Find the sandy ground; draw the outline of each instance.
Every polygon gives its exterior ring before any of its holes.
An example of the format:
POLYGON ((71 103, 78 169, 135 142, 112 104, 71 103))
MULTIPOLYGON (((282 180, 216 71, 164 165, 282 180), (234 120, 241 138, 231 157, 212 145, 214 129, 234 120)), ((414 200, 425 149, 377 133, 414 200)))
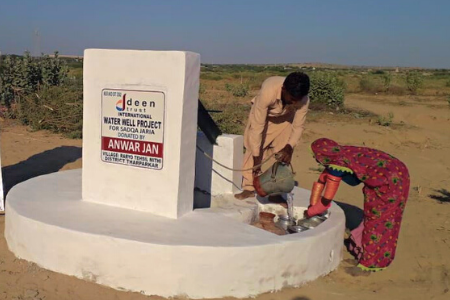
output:
MULTIPOLYGON (((329 116, 309 123, 302 143, 295 151, 294 166, 300 186, 309 188, 318 175, 317 165, 308 152, 307 144, 320 137, 328 137, 344 144, 364 145, 384 150, 404 161, 410 169, 412 179, 410 197, 407 203, 399 241, 397 256, 393 264, 385 271, 365 277, 350 277, 344 269, 352 264, 351 257, 346 253, 343 261, 338 270, 300 288, 288 288, 279 292, 262 295, 256 298, 260 300, 279 299, 301 300, 350 299, 450 299, 450 164, 446 159, 450 150, 450 110, 445 100, 372 96, 350 95, 347 99, 347 106, 362 108, 384 115, 394 113, 394 125, 386 128, 364 119, 347 122, 329 116)), ((15 258, 8 249, 3 235, 4 227, 4 216, 0 216, 0 299, 53 299, 57 300, 72 299, 162 299, 157 297, 147 297, 139 294, 117 291, 71 277, 58 274, 42 269, 33 264, 15 258)), ((1 122, 1 148, 4 182, 6 191, 16 184, 32 177, 52 172, 81 167, 81 141, 65 139, 45 132, 30 132, 24 127, 1 122)), ((363 199, 360 187, 342 186, 336 199, 362 208, 363 199)))

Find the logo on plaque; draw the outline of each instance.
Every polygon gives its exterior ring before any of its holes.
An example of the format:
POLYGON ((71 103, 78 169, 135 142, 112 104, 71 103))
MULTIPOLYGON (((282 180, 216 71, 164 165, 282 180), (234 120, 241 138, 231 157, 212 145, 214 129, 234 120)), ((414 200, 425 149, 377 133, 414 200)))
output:
POLYGON ((101 157, 103 162, 160 170, 163 166, 164 130, 165 94, 159 91, 140 91, 126 90, 104 89, 102 92, 102 118, 101 157))

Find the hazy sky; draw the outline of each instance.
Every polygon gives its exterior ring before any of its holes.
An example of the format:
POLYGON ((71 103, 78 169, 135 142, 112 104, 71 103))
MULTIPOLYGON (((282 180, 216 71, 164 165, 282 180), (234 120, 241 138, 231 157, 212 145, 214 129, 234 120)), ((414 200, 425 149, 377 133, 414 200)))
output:
POLYGON ((0 0, 0 52, 20 54, 26 50, 35 51, 37 43, 33 43, 33 32, 38 28, 40 35, 40 52, 49 53, 58 50, 61 54, 82 55, 85 48, 103 48, 169 50, 187 50, 201 53, 202 63, 284 63, 319 62, 357 65, 412 66, 440 68, 450 68, 450 0, 351 0, 292 1, 280 0, 181 0, 177 1, 165 0, 108 0, 57 0, 0 0))

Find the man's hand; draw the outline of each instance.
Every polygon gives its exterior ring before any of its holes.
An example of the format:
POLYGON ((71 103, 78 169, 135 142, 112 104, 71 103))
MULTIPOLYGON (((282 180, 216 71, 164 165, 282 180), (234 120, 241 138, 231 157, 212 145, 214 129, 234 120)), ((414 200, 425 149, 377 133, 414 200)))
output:
POLYGON ((293 148, 290 144, 286 144, 286 146, 280 151, 276 154, 277 160, 286 164, 290 164, 292 157, 293 152, 293 148))
POLYGON ((266 196, 260 185, 259 176, 260 174, 261 176, 261 166, 262 158, 261 156, 255 157, 257 156, 253 156, 254 167, 256 167, 253 170, 253 185, 257 194, 263 197, 266 196))
POLYGON ((260 166, 262 161, 262 157, 261 156, 255 157, 257 156, 253 156, 253 160, 254 164, 252 165, 257 166, 257 167, 253 169, 253 174, 254 178, 255 176, 260 174, 261 172, 261 166, 260 166))

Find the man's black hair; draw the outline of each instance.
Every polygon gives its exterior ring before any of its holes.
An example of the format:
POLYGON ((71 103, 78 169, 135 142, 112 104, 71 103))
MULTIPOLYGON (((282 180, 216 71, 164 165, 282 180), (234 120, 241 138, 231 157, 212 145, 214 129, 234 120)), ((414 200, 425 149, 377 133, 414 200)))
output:
POLYGON ((302 72, 293 72, 288 75, 285 80, 283 85, 289 94, 294 97, 299 99, 303 97, 309 93, 310 85, 310 80, 308 75, 302 72))

